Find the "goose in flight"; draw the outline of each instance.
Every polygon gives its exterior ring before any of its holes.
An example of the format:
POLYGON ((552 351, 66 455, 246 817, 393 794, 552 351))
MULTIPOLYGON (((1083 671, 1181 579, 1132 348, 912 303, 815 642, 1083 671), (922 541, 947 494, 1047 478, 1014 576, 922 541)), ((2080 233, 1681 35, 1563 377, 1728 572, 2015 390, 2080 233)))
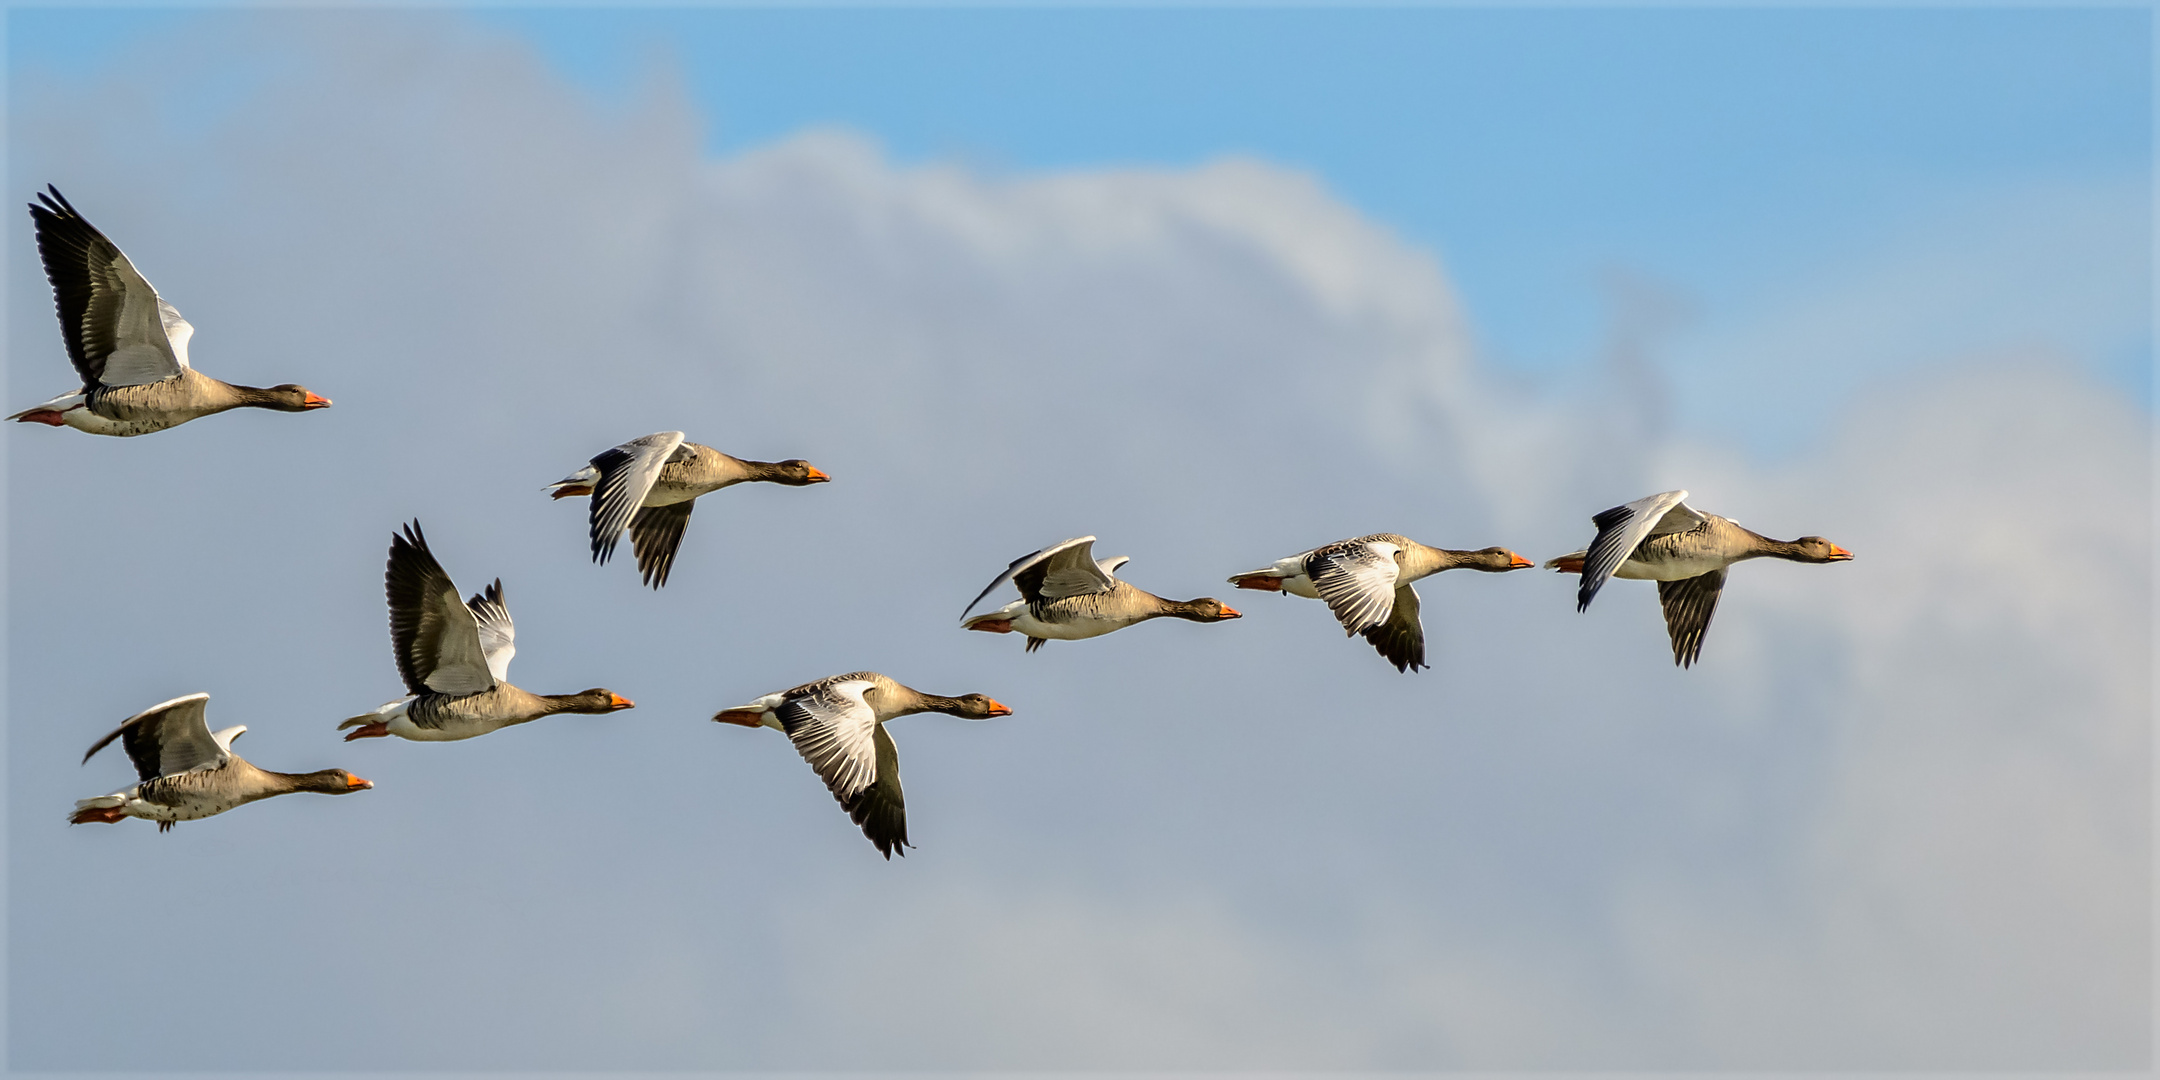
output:
POLYGON ((656 590, 665 584, 697 497, 738 483, 758 481, 800 486, 830 481, 830 477, 805 461, 760 462, 737 459, 700 444, 686 442, 682 431, 654 433, 600 453, 585 467, 546 488, 556 499, 590 494, 589 523, 593 560, 603 565, 610 559, 622 532, 628 527, 643 582, 656 590))
POLYGON ((938 712, 976 721, 1012 714, 1012 709, 980 693, 955 698, 924 694, 876 672, 862 671, 828 677, 715 713, 712 720, 752 727, 763 726, 784 732, 869 840, 889 859, 909 846, 896 748, 884 725, 895 717, 924 712, 938 712))
POLYGON ((197 693, 163 702, 130 717, 89 749, 83 763, 117 739, 137 769, 140 783, 110 794, 78 801, 69 823, 116 823, 129 816, 157 821, 161 832, 170 830, 175 822, 205 819, 246 803, 294 792, 345 794, 374 785, 340 768, 302 774, 287 774, 260 769, 231 751, 231 742, 247 729, 241 725, 211 733, 204 719, 208 693, 197 693))
POLYGON ((1000 633, 1019 631, 1027 637, 1026 652, 1037 650, 1047 639, 1076 640, 1103 635, 1146 620, 1166 616, 1206 623, 1240 618, 1240 613, 1209 596, 1189 601, 1169 601, 1116 578, 1115 572, 1130 559, 1124 556, 1099 560, 1092 556, 1093 535, 1061 542, 1016 560, 978 595, 962 614, 964 629, 1000 633), (968 613, 994 590, 1010 580, 1022 597, 998 610, 970 618, 968 613))
POLYGON ((1435 573, 1460 567, 1495 573, 1531 567, 1535 564, 1502 547, 1465 551, 1431 548, 1397 534, 1373 534, 1335 542, 1276 561, 1271 566, 1233 576, 1228 580, 1239 588, 1274 591, 1323 600, 1349 635, 1363 635, 1385 659, 1404 672, 1426 667, 1419 595, 1411 583, 1435 573))
POLYGON ((40 256, 52 287, 66 350, 82 381, 82 388, 7 417, 12 420, 70 427, 93 434, 127 437, 159 431, 200 417, 242 406, 298 412, 327 408, 332 402, 294 384, 260 388, 228 384, 191 368, 187 351, 193 328, 134 268, 122 251, 76 212, 53 186, 30 206, 40 256))
POLYGON ((1694 510, 1685 504, 1689 492, 1677 489, 1608 509, 1591 518, 1598 531, 1589 548, 1551 559, 1545 565, 1560 572, 1581 574, 1577 610, 1584 611, 1609 577, 1656 580, 1676 664, 1689 668, 1699 658, 1705 633, 1718 602, 1729 565, 1751 558, 1771 557, 1806 563, 1851 561, 1853 554, 1819 536, 1805 536, 1793 541, 1777 541, 1748 530, 1730 519, 1694 510))
POLYGON ((385 578, 394 658, 410 695, 341 722, 339 730, 354 729, 344 741, 393 735, 413 741, 453 741, 467 739, 558 713, 602 714, 634 707, 630 700, 601 688, 568 695, 536 695, 508 683, 507 671, 514 652, 514 627, 506 608, 499 579, 484 592, 460 603, 457 587, 430 552, 417 520, 392 540, 385 578))

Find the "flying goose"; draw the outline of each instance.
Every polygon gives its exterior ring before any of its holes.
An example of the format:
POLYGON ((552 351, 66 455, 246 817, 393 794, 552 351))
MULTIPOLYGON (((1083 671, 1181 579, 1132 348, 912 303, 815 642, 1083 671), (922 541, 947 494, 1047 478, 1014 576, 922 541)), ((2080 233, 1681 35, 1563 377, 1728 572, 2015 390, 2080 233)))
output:
POLYGON ((1588 549, 1550 559, 1545 565, 1560 572, 1581 574, 1577 611, 1584 611, 1609 577, 1656 580, 1676 664, 1689 668, 1699 658, 1704 636, 1720 596, 1730 564, 1764 556, 1808 563, 1851 561, 1853 554, 1819 536, 1805 536, 1793 541, 1771 540, 1719 515, 1701 513, 1684 504, 1689 492, 1675 489, 1594 514, 1592 521, 1599 531, 1588 549))
POLYGON ((784 732, 848 813, 887 860, 908 846, 904 805, 895 745, 883 726, 894 717, 924 712, 940 712, 975 721, 1012 714, 1010 708, 980 693, 953 698, 924 694, 876 672, 859 671, 819 680, 720 711, 711 718, 717 722, 769 727, 784 732))
POLYGON ((601 714, 634 707, 630 700, 601 688, 568 695, 536 695, 506 682, 508 667, 514 653, 514 627, 504 603, 500 580, 461 604, 456 586, 432 555, 417 520, 393 537, 385 576, 394 656, 409 695, 341 722, 338 730, 355 728, 345 741, 393 735, 413 741, 460 741, 557 713, 601 714))
POLYGON ((962 613, 964 629, 1000 633, 1018 631, 1027 636, 1026 651, 1033 652, 1049 639, 1078 640, 1102 635, 1146 620, 1166 616, 1206 623, 1239 618, 1241 613, 1209 597, 1186 601, 1168 601, 1113 576, 1129 557, 1095 560, 1091 552, 1094 535, 1061 542, 1016 560, 975 598, 962 613), (999 610, 970 618, 968 612, 1007 580, 1014 584, 1022 597, 999 610))
POLYGON ((1469 552, 1430 547, 1400 535, 1382 533, 1341 540, 1279 560, 1264 569, 1239 574, 1227 579, 1238 588, 1277 591, 1324 601, 1349 635, 1362 634, 1383 657, 1404 672, 1426 668, 1419 596, 1411 582, 1459 566, 1493 573, 1532 567, 1534 563, 1498 546, 1469 552))
POLYGON ((295 384, 259 388, 229 384, 193 370, 186 351, 194 328, 134 269, 127 257, 50 186, 29 206, 44 267, 51 286, 66 348, 83 386, 5 419, 70 427, 93 434, 128 437, 162 430, 204 416, 242 406, 298 412, 329 407, 331 402, 295 384))
POLYGON ((83 763, 117 738, 136 767, 141 782, 111 794, 78 801, 69 823, 116 823, 129 816, 157 821, 160 833, 172 829, 174 822, 205 819, 249 802, 297 791, 342 795, 374 785, 340 768, 302 774, 287 774, 260 769, 231 751, 231 742, 247 728, 239 725, 212 733, 205 722, 208 693, 195 693, 160 703, 131 717, 88 749, 83 763))
POLYGON ((685 442, 684 432, 672 431, 652 434, 620 445, 595 456, 586 467, 546 487, 556 499, 589 494, 590 537, 594 562, 607 563, 625 527, 629 529, 643 582, 656 590, 665 584, 697 497, 742 482, 761 481, 800 486, 829 481, 831 477, 804 461, 762 462, 737 459, 700 444, 685 442))

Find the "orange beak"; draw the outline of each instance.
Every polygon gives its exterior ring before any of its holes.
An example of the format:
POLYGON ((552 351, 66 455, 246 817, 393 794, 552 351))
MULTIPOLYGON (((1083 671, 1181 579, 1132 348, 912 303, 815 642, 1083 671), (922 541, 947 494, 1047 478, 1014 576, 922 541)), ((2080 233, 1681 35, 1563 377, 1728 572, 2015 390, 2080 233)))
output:
POLYGON ((829 482, 832 478, 827 474, 813 466, 807 468, 807 482, 815 483, 820 482, 829 482))
POLYGON ((552 493, 552 498, 557 499, 568 497, 590 495, 594 489, 590 486, 576 485, 555 489, 552 493))
POLYGON ((1854 558, 1853 554, 1847 550, 1832 543, 1831 550, 1830 559, 1834 561, 1846 561, 1854 558))
POLYGON ((1530 560, 1524 558, 1518 554, 1511 553, 1511 561, 1508 569, 1533 568, 1536 564, 1530 560))
POLYGON ((369 781, 357 776, 349 776, 348 785, 350 789, 371 789, 374 785, 369 781))
POLYGON ((1241 613, 1225 605, 1221 610, 1221 619, 1229 619, 1242 618, 1241 613))
POLYGON ((611 693, 611 710, 617 711, 627 709, 634 708, 634 703, 630 700, 618 694, 611 693))
POLYGON ((1011 715, 1014 711, 1009 707, 992 699, 989 705, 989 715, 994 717, 1011 715))
POLYGON ((306 409, 326 408, 332 405, 331 400, 307 391, 302 405, 306 409))

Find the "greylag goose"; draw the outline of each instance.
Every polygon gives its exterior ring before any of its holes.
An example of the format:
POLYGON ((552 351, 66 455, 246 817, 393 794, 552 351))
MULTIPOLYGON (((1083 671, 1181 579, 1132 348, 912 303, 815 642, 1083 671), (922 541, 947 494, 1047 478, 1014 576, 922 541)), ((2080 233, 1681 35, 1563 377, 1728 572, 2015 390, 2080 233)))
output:
POLYGON ((338 730, 354 729, 344 741, 393 735, 413 741, 457 741, 560 713, 602 714, 634 707, 631 701, 600 687, 569 695, 537 695, 508 683, 507 670, 514 653, 514 626, 504 604, 500 580, 462 603, 457 588, 429 550, 417 520, 400 535, 393 535, 385 578, 394 656, 409 695, 342 722, 338 730))
POLYGON ((714 714, 713 721, 753 727, 763 726, 784 732, 869 840, 888 859, 908 846, 903 795, 900 782, 896 748, 884 725, 895 717, 924 712, 939 712, 977 721, 1011 714, 1012 709, 978 692, 955 698, 924 694, 876 672, 862 671, 838 675, 768 695, 714 714))
POLYGON ((1534 563, 1502 547, 1471 551, 1432 548, 1397 534, 1374 534, 1338 541, 1276 561, 1267 568, 1235 575, 1228 580, 1239 588, 1281 592, 1324 601, 1349 635, 1363 635, 1400 673, 1426 668, 1419 595, 1412 586, 1414 581, 1446 570, 1465 567, 1489 573, 1533 567, 1534 563))
POLYGON ((684 432, 659 432, 620 445, 595 456, 586 467, 546 487, 556 499, 590 494, 589 523, 593 561, 603 564, 610 560, 623 529, 628 528, 644 583, 657 590, 665 584, 697 497, 738 483, 758 481, 800 486, 830 481, 829 476, 801 459, 767 463, 737 459, 700 444, 685 442, 684 432))
POLYGON ((1609 577, 1656 581, 1676 664, 1688 668, 1699 658, 1705 634, 1721 594, 1729 565, 1761 556, 1807 563, 1851 561, 1853 554, 1819 536, 1805 536, 1793 541, 1771 540, 1719 515, 1701 513, 1684 504, 1689 492, 1677 489, 1606 510, 1591 518, 1598 531, 1589 548, 1547 560, 1546 567, 1580 575, 1577 611, 1584 611, 1609 577))
POLYGON ((124 720, 118 728, 95 743, 84 756, 83 763, 118 738, 138 772, 140 783, 107 795, 78 801, 69 823, 116 823, 129 816, 157 821, 161 832, 170 830, 175 822, 204 819, 252 801, 295 792, 345 794, 374 785, 340 768, 302 774, 281 773, 260 769, 231 751, 231 742, 247 728, 239 725, 211 733, 204 719, 208 693, 196 693, 161 703, 124 720))
POLYGON ((53 186, 30 206, 40 255, 51 286, 66 348, 83 386, 5 419, 70 427, 93 434, 127 437, 159 431, 208 415, 243 406, 298 412, 329 407, 332 402, 294 384, 260 388, 229 384, 199 373, 189 365, 187 348, 194 328, 139 274, 119 248, 75 211, 53 186))
POLYGON ((1076 640, 1103 635, 1146 620, 1167 616, 1205 623, 1240 618, 1240 613, 1209 596, 1189 601, 1169 601, 1116 578, 1115 573, 1129 558, 1094 559, 1091 551, 1095 536, 1085 536, 1056 544, 1016 560, 975 598, 962 615, 964 629, 1000 633, 1019 631, 1027 637, 1026 651, 1033 652, 1049 639, 1076 640), (970 618, 968 613, 995 589, 1010 580, 1022 597, 999 610, 970 618))

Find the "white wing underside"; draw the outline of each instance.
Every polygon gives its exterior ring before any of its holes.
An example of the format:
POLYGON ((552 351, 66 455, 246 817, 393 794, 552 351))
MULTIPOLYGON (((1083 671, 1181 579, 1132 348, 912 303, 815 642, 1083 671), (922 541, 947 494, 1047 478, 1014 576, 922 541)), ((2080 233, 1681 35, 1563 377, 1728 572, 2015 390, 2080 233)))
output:
POLYGON ((785 703, 777 711, 781 723, 801 756, 810 764, 835 796, 845 801, 867 788, 876 780, 875 712, 864 696, 877 684, 864 680, 846 680, 785 703))
POLYGON ((1388 621, 1395 603, 1396 585, 1400 570, 1396 557, 1398 545, 1383 541, 1357 545, 1311 558, 1307 573, 1314 589, 1338 619, 1348 634, 1356 634, 1388 621))
POLYGON ((514 642, 514 624, 504 604, 499 599, 489 599, 483 594, 472 597, 467 605, 474 615, 479 642, 488 669, 495 682, 507 682, 509 666, 516 652, 514 642))

